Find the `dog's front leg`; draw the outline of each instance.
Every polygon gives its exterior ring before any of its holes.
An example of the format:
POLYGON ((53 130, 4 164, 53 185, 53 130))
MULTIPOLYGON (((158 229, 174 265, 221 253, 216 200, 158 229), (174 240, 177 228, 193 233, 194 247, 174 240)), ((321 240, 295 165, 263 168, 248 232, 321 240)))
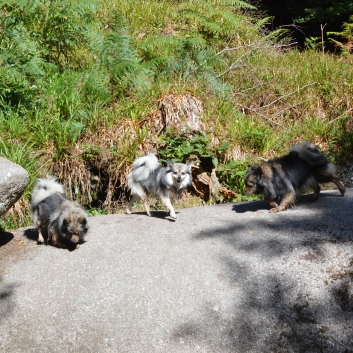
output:
POLYGON ((269 200, 265 199, 265 200, 269 205, 269 206, 273 208, 278 207, 278 204, 274 201, 269 200))
POLYGON ((148 216, 151 217, 151 215, 149 206, 148 201, 146 198, 143 202, 144 204, 144 206, 146 210, 148 216))
POLYGON ((177 218, 173 207, 171 203, 171 201, 169 197, 162 197, 161 199, 162 203, 166 206, 169 212, 171 217, 175 219, 177 218))
POLYGON ((283 197, 279 206, 271 209, 269 212, 272 213, 276 213, 285 210, 292 205, 294 205, 295 201, 295 193, 290 192, 283 197))
POLYGON ((45 242, 42 234, 42 227, 40 226, 39 225, 37 229, 38 231, 38 237, 37 242, 42 244, 43 243, 45 242))
POLYGON ((65 244, 60 241, 60 238, 56 231, 52 228, 54 227, 49 227, 48 230, 48 239, 50 238, 52 242, 52 244, 60 248, 64 248, 65 246, 65 244))

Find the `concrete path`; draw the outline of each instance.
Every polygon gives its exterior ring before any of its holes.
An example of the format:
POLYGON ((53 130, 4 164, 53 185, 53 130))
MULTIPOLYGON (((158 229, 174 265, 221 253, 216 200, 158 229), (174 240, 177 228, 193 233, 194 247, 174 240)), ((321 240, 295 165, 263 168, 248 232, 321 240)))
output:
POLYGON ((164 217, 165 212, 155 212, 152 219, 143 214, 101 216, 89 218, 90 230, 86 241, 79 250, 72 251, 36 244, 34 231, 30 229, 19 230, 11 241, 27 249, 14 261, 2 262, 0 288, 0 352, 13 353, 115 352, 178 353, 212 352, 216 353, 315 352, 353 353, 353 188, 342 198, 337 191, 325 191, 316 203, 306 203, 304 196, 296 208, 276 214, 269 214, 267 205, 263 201, 234 204, 228 204, 179 210, 176 222, 164 217))

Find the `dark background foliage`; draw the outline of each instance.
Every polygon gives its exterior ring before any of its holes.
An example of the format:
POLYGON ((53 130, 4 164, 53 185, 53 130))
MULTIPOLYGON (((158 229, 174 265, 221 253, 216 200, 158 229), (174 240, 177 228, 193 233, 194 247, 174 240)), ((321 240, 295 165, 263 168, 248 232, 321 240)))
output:
MULTIPOLYGON (((333 1, 327 0, 289 0, 285 1, 277 0, 262 0, 257 6, 269 15, 274 17, 271 28, 278 28, 283 26, 291 30, 292 36, 298 43, 299 47, 304 47, 304 38, 310 36, 317 37, 321 37, 321 25, 326 25, 324 29, 325 33, 331 31, 341 31, 343 22, 348 21, 353 12, 353 1, 349 0, 337 0, 333 1)), ((331 45, 330 50, 334 49, 331 45)))

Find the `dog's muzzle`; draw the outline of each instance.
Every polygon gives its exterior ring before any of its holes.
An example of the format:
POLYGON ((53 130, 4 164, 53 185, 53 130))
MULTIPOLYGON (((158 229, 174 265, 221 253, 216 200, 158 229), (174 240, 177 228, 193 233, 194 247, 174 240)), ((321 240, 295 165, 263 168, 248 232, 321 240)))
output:
POLYGON ((74 243, 78 243, 80 239, 79 235, 72 235, 71 237, 71 241, 74 243))
POLYGON ((247 187, 246 189, 245 187, 244 194, 246 195, 250 195, 255 191, 252 189, 247 187))

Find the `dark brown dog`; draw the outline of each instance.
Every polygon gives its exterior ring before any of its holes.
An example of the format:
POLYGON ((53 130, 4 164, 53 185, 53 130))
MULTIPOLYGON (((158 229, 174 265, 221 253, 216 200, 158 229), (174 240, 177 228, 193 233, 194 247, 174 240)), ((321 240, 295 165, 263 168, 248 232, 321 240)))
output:
POLYGON ((247 172, 245 178, 245 194, 249 195, 254 194, 263 194, 265 199, 272 208, 269 212, 277 212, 282 211, 295 204, 297 194, 312 189, 315 191, 310 201, 314 201, 318 198, 320 191, 319 183, 331 182, 335 184, 343 196, 345 192, 344 186, 340 183, 336 174, 334 165, 330 163, 317 146, 309 142, 306 142, 292 147, 288 155, 270 160, 261 164, 250 167, 247 172))

